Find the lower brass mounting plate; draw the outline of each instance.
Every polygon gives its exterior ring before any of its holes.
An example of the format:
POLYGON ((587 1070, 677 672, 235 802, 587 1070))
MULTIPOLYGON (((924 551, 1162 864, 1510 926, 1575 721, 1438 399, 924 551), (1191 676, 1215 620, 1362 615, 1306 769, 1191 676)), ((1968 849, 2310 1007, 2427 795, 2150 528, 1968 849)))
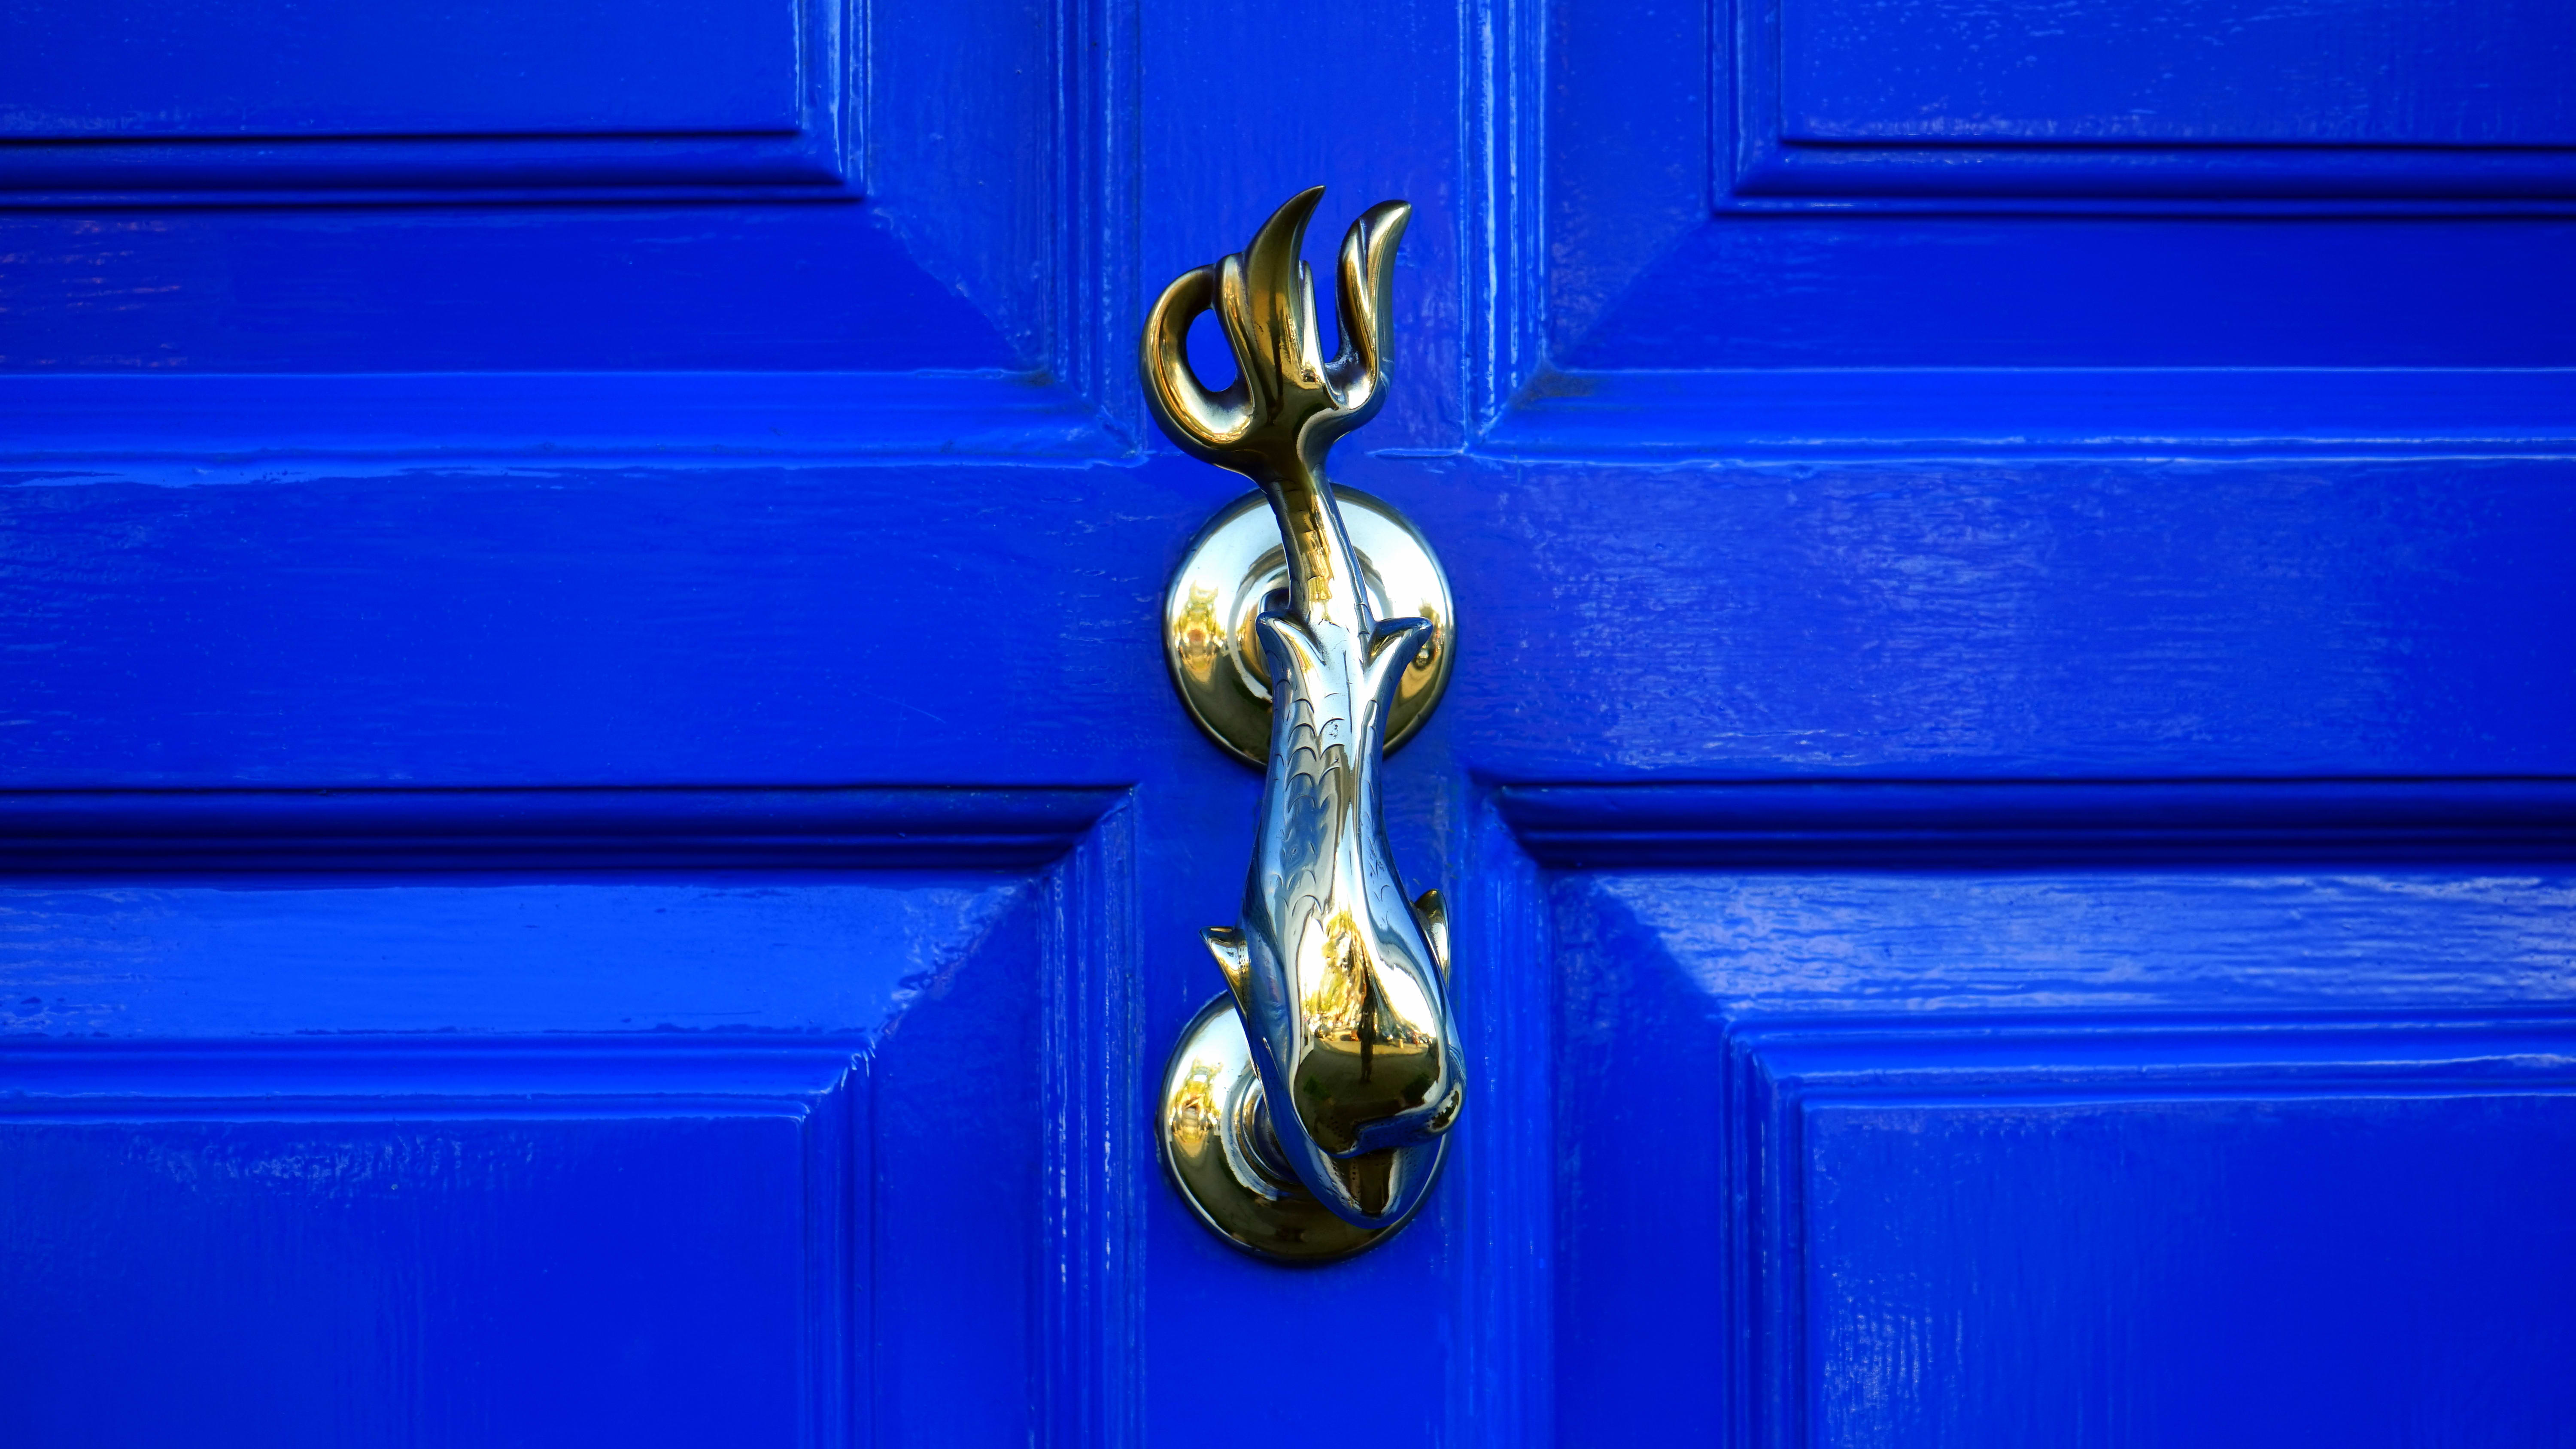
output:
POLYGON ((1192 1211, 1224 1240, 1256 1256, 1289 1263, 1320 1264, 1352 1256, 1400 1230, 1402 1223, 1378 1229, 1360 1228, 1334 1215, 1303 1187, 1272 1146, 1263 1086, 1230 994, 1219 994, 1184 1029, 1166 1070, 1156 1131, 1166 1169, 1192 1211))

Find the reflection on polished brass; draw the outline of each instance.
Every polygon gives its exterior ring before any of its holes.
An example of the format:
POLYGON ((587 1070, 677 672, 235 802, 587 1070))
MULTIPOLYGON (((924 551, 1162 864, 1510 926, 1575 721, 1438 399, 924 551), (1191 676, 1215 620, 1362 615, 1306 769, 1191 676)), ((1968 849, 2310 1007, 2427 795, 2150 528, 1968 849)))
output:
POLYGON ((1463 1063, 1447 998, 1446 917, 1435 891, 1408 906, 1386 844, 1378 773, 1395 706, 1425 646, 1437 650, 1422 684, 1433 695, 1448 669, 1449 640, 1430 616, 1381 617, 1377 608, 1417 605, 1382 574, 1373 600, 1323 464, 1332 442, 1372 417, 1385 398, 1392 263, 1410 208, 1398 201, 1371 207, 1349 229, 1339 255, 1340 353, 1323 360, 1310 278, 1298 253, 1321 187, 1297 195, 1267 221, 1243 252, 1182 275, 1159 298, 1146 323, 1141 359, 1146 396, 1162 428, 1188 453, 1252 479, 1276 525, 1285 583, 1245 620, 1244 576, 1258 572, 1258 555, 1231 578, 1175 581, 1167 614, 1169 656, 1187 698, 1194 682, 1211 689, 1243 654, 1246 623, 1267 667, 1267 777, 1240 924, 1204 933, 1230 990, 1186 1036, 1166 1078, 1165 1161, 1196 1211, 1231 1242, 1273 1256, 1313 1259, 1354 1252, 1406 1222, 1430 1191, 1463 1100, 1463 1063), (1232 386, 1211 392, 1190 369, 1184 345, 1191 321, 1214 309, 1240 369, 1232 386), (1366 1235, 1354 1241, 1315 1237, 1325 1218, 1287 1217, 1292 1183, 1329 1217, 1366 1235), (1252 1078, 1231 1069, 1216 1019, 1230 1000, 1252 1078), (1334 1241, 1331 1251, 1283 1251, 1290 1226, 1298 1243, 1334 1241))
POLYGON ((1230 995, 1220 994, 1186 1028, 1166 1070, 1158 1119, 1166 1166, 1198 1217, 1220 1236, 1249 1251, 1289 1261, 1321 1263, 1355 1254, 1396 1229, 1358 1227, 1334 1215, 1306 1190, 1283 1160, 1268 1124, 1264 1088, 1230 995))
MULTIPOLYGON (((1165 604, 1165 646, 1172 675, 1193 717, 1221 745, 1256 768, 1265 765, 1272 730, 1268 670, 1256 623, 1272 596, 1287 587, 1288 571, 1279 529, 1263 495, 1254 491, 1225 508, 1201 531, 1174 577, 1165 604)), ((1394 507, 1356 489, 1335 485, 1332 492, 1352 547, 1363 593, 1373 618, 1425 617, 1435 629, 1400 676, 1388 720, 1386 750, 1390 753, 1417 732, 1446 688, 1455 651, 1456 628, 1447 579, 1426 541, 1394 507)))

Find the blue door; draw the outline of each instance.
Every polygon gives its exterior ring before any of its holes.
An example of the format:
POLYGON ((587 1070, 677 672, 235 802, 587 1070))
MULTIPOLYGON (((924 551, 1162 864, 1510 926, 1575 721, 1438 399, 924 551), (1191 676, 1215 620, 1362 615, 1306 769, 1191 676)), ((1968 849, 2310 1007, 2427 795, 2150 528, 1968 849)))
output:
POLYGON ((1536 0, 1216 7, 1077 0, 839 3, 18 0, 0 20, 0 1440, 8 1445, 1933 1445, 2576 1445, 2576 143, 2576 20, 2550 5, 1536 0), (1151 298, 1320 181, 1314 273, 1363 206, 1406 197, 1385 410, 1333 454, 1333 475, 1405 512, 1446 564, 1460 633, 1448 697, 1383 772, 1394 856, 1446 899, 1468 1089, 1426 1209, 1364 1255, 1293 1269, 1237 1251, 1194 1218, 1157 1164, 1154 1096, 1180 1030, 1224 985, 1198 934, 1236 918, 1263 780, 1197 730, 1162 661, 1163 592, 1196 532, 1245 486, 1166 444, 1139 396, 1136 339, 1151 298))

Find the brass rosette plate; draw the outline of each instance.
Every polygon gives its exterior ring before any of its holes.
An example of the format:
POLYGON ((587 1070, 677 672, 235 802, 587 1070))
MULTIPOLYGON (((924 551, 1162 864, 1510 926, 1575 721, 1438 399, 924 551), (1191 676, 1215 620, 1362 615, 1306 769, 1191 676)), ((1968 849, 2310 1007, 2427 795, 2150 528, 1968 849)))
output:
POLYGON ((1293 1264, 1323 1264, 1352 1256, 1399 1231, 1403 1223, 1379 1228, 1358 1227, 1334 1215, 1300 1183, 1269 1141, 1262 1084, 1231 995, 1219 994, 1188 1024, 1169 1063, 1161 1092, 1157 1135, 1167 1171, 1196 1216, 1225 1241, 1262 1259, 1293 1264))
MULTIPOLYGON (((1286 585, 1288 573, 1277 523, 1262 495, 1254 491, 1228 505, 1195 539, 1165 598, 1164 635, 1167 662, 1183 700, 1199 725, 1226 750, 1256 768, 1266 767, 1271 732, 1268 669, 1253 624, 1286 585)), ((1392 752, 1420 729, 1447 686, 1457 648, 1455 615, 1445 573, 1422 535, 1389 505, 1359 490, 1336 485, 1333 490, 1354 551, 1372 618, 1428 618, 1436 630, 1402 677, 1385 733, 1385 750, 1392 752)))

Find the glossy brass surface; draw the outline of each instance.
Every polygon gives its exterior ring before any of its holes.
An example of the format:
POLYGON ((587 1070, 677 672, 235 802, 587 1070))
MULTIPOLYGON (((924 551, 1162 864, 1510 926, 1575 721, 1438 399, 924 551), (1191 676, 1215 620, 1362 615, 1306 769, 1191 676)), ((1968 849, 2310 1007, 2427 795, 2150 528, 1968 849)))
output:
POLYGON ((1299 1263, 1324 1263, 1360 1252, 1394 1229, 1357 1226, 1333 1214, 1302 1184, 1284 1158, 1268 1120, 1266 1092, 1231 994, 1219 993, 1184 1030, 1164 1076, 1158 1122, 1167 1168, 1200 1221, 1234 1245, 1261 1255, 1299 1263))
MULTIPOLYGON (((1258 617, 1287 588, 1288 572, 1279 527, 1263 495, 1254 491, 1222 510, 1194 540, 1166 595, 1164 619, 1166 658, 1176 685, 1196 721, 1222 746, 1254 767, 1266 766, 1271 730, 1269 667, 1257 631, 1258 617)), ((1421 617, 1432 621, 1434 631, 1399 677, 1387 724, 1386 752, 1391 753, 1420 729, 1446 688, 1456 645, 1456 627, 1447 579, 1426 540, 1394 507, 1356 489, 1334 486, 1335 504, 1348 533, 1363 593, 1373 618, 1421 617)))
MULTIPOLYGON (((1446 922, 1436 891, 1408 904, 1386 840, 1377 770, 1406 673, 1439 632, 1430 618, 1378 616, 1323 464, 1332 442, 1369 419, 1384 401, 1392 263, 1410 208, 1396 201, 1369 208, 1348 230, 1339 256, 1340 353, 1322 358, 1310 277, 1298 253, 1321 187, 1295 196, 1265 223, 1243 252, 1186 273, 1167 288, 1148 316, 1140 359, 1147 398, 1162 428, 1188 453, 1252 479, 1270 509, 1285 563, 1284 591, 1252 620, 1271 695, 1265 784, 1240 923, 1204 933, 1223 974, 1260 1100, 1248 1088, 1203 1012, 1168 1071, 1162 1144, 1173 1179, 1201 1217, 1237 1245, 1272 1256, 1313 1259, 1356 1251, 1407 1221, 1433 1184, 1464 1097, 1463 1064, 1447 995, 1446 922), (1288 1179, 1364 1239, 1321 1252, 1280 1251, 1288 1179), (1191 371, 1184 346, 1191 321, 1214 309, 1240 368, 1234 384, 1213 392, 1191 371)), ((1205 624, 1231 632, 1211 603, 1205 624)), ((1298 1219, 1300 1242, 1320 1219, 1298 1219)))

